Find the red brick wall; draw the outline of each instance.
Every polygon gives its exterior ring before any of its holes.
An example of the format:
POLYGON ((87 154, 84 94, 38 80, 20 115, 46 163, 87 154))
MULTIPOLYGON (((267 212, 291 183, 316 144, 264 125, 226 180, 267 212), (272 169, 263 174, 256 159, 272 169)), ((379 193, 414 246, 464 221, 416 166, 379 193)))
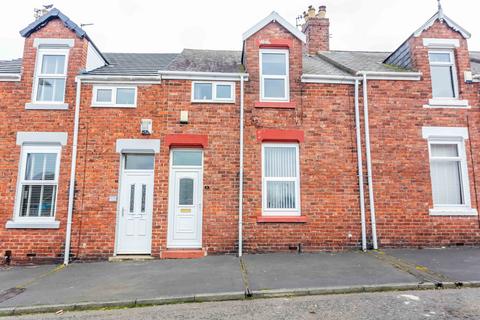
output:
POLYGON ((70 172, 70 162, 75 94, 75 76, 85 66, 86 60, 87 41, 80 39, 71 31, 64 27, 60 20, 53 20, 44 27, 25 39, 22 73, 22 78, 20 82, 0 82, 0 134, 1 138, 0 149, 1 158, 0 165, 0 194, 3 202, 0 208, 0 255, 3 255, 5 250, 12 250, 14 261, 44 260, 46 258, 54 258, 63 253, 68 196, 68 188, 70 172), (56 211, 56 219, 60 221, 60 228, 44 230, 38 229, 5 229, 6 222, 14 216, 14 205, 21 147, 16 145, 16 135, 18 131, 41 131, 68 132, 68 143, 62 149, 56 211), (37 50, 33 46, 34 38, 66 38, 75 39, 74 47, 70 49, 68 65, 68 72, 65 97, 65 102, 69 104, 69 110, 25 110, 25 103, 31 102, 33 79, 37 50), (26 258, 28 253, 36 253, 36 258, 26 258))
MULTIPOLYGON (((277 23, 271 23, 248 39, 245 44, 246 64, 249 80, 245 85, 245 135, 244 244, 246 252, 286 251, 301 244, 305 251, 334 250, 359 247, 361 237, 352 85, 301 83, 302 43, 277 23), (300 143, 301 213, 307 223, 261 223, 256 220, 261 214, 261 145, 256 134, 258 129, 294 129, 304 131, 305 141, 300 143), (292 105, 287 108, 256 108, 259 97, 259 43, 280 39, 290 44, 290 93, 292 105)), ((165 144, 165 135, 178 133, 208 135, 208 145, 205 149, 204 178, 203 221, 203 247, 209 253, 236 252, 238 230, 239 96, 240 87, 236 83, 236 104, 217 104, 191 103, 191 82, 184 80, 165 80, 160 84, 138 85, 138 105, 136 109, 91 108, 92 84, 82 86, 76 193, 72 240, 72 254, 83 259, 106 258, 114 253, 117 203, 109 201, 109 197, 118 193, 119 165, 120 156, 115 150, 116 139, 161 139, 160 153, 156 155, 152 247, 152 254, 158 257, 166 247, 168 206, 169 151, 165 144), (147 137, 140 135, 140 120, 144 118, 152 119, 154 133, 147 137), (189 110, 189 124, 178 124, 181 110, 189 110)), ((420 37, 411 39, 415 66, 423 75, 421 81, 369 81, 370 123, 374 182, 379 240, 382 246, 431 246, 480 243, 480 230, 478 217, 430 217, 428 211, 432 204, 427 142, 421 135, 421 126, 448 126, 469 127, 470 138, 466 146, 470 178, 472 206, 477 207, 478 157, 480 130, 478 84, 465 84, 462 71, 470 69, 466 41, 444 25, 437 23, 420 37), (472 109, 423 109, 431 95, 427 50, 423 46, 422 37, 438 37, 459 38, 461 45, 456 51, 461 99, 469 99, 472 109)), ((14 261, 25 261, 27 253, 36 252, 38 259, 55 257, 63 253, 69 175, 75 93, 74 77, 85 64, 87 43, 65 28, 58 19, 26 39, 22 82, 0 82, 0 155, 0 196, 4 205, 0 207, 0 256, 6 250, 12 250, 14 261), (13 214, 20 149, 15 143, 16 131, 52 131, 69 132, 68 146, 63 147, 56 217, 61 222, 59 230, 16 230, 3 228, 13 214), (45 111, 25 110, 25 103, 30 102, 36 51, 32 44, 35 37, 74 38, 75 45, 70 54, 66 98, 70 106, 69 111, 45 111)))
MULTIPOLYGON (((154 200, 152 246, 152 255, 159 257, 160 251, 166 249, 168 217, 168 187, 170 150, 165 144, 165 135, 177 133, 208 135, 208 146, 204 150, 204 185, 210 188, 203 190, 203 247, 208 252, 234 252, 238 234, 238 174, 239 104, 221 104, 191 103, 191 81, 167 80, 160 85, 142 85, 138 87, 138 103, 136 109, 106 108, 90 108, 92 85, 83 85, 79 148, 78 172, 77 176, 80 193, 77 200, 72 245, 73 250, 83 259, 102 258, 113 255, 115 242, 116 203, 108 202, 109 195, 117 195, 120 155, 115 151, 116 139, 140 139, 149 138, 161 140, 160 153, 155 156, 154 200), (142 118, 153 119, 153 134, 147 137, 140 135, 140 122, 142 118), (189 111, 189 123, 183 126, 179 123, 181 110, 189 111)), ((237 96, 240 91, 237 84, 237 96)))
POLYGON ((421 81, 403 82, 369 81, 369 95, 374 189, 376 199, 375 204, 377 211, 378 235, 382 246, 435 246, 460 244, 469 245, 480 243, 480 226, 478 217, 434 217, 429 215, 429 208, 433 207, 427 140, 422 138, 422 126, 468 127, 470 139, 466 140, 466 149, 472 207, 477 209, 478 153, 479 123, 478 116, 478 84, 465 84, 462 71, 470 70, 467 42, 459 33, 453 31, 444 24, 437 22, 419 37, 410 39, 415 66, 423 75, 421 81), (470 100, 471 109, 428 109, 423 107, 432 97, 430 70, 428 59, 428 48, 423 47, 423 38, 452 38, 460 40, 460 47, 455 50, 460 95, 460 99, 470 100))

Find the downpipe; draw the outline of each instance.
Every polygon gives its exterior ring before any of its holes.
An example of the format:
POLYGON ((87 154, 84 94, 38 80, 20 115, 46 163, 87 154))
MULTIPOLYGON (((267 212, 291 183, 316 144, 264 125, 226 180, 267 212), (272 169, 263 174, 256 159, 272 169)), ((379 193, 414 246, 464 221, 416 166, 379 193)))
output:
POLYGON ((364 113, 365 135, 366 154, 368 182, 369 198, 370 211, 371 219, 372 237, 373 249, 377 250, 378 246, 376 224, 375 206, 373 188, 372 168, 370 139, 369 124, 368 98, 368 87, 367 74, 363 72, 363 85, 364 113))
POLYGON ((76 178, 76 164, 78 144, 79 119, 80 107, 81 83, 81 79, 77 78, 76 94, 73 135, 72 150, 71 165, 70 180, 68 202, 67 220, 66 229, 65 244, 64 261, 64 265, 68 265, 70 258, 71 236, 73 214, 74 198, 76 178))
POLYGON ((359 81, 357 78, 355 81, 354 87, 355 101, 354 99, 355 111, 356 137, 357 155, 358 173, 359 191, 360 201, 361 221, 362 243, 362 250, 367 251, 366 229, 365 201, 364 191, 363 164, 362 154, 361 131, 361 127, 359 105, 359 81))
POLYGON ((240 126, 239 130, 240 130, 239 136, 240 141, 239 160, 239 200, 238 207, 239 205, 238 218, 238 256, 242 258, 243 252, 243 174, 244 170, 243 166, 244 150, 244 77, 242 74, 240 77, 240 126))

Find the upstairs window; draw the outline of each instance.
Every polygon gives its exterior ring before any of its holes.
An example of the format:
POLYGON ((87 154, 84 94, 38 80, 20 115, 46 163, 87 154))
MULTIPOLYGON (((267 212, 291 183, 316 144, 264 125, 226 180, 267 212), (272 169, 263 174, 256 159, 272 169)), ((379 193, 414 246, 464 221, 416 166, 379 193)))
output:
POLYGON ((430 68, 432 85, 432 94, 434 99, 454 99, 458 98, 458 92, 457 73, 455 63, 455 59, 453 51, 447 50, 431 50, 429 53, 430 68))
POLYGON ((235 93, 234 92, 234 83, 222 82, 192 82, 192 102, 220 102, 218 103, 227 102, 234 102, 235 93))
POLYGON ((34 96, 34 101, 41 103, 64 103, 67 71, 68 51, 59 49, 40 49, 38 53, 37 63, 35 71, 34 96))
POLYGON ((289 101, 289 55, 288 50, 268 49, 260 50, 260 83, 261 101, 289 101))
POLYGON ((93 93, 92 106, 99 107, 136 107, 137 93, 136 87, 122 87, 104 86, 106 87, 98 86, 94 86, 93 93))
POLYGON ((298 144, 289 144, 271 143, 262 145, 262 188, 263 214, 277 216, 300 216, 300 197, 299 174, 299 155, 298 144))

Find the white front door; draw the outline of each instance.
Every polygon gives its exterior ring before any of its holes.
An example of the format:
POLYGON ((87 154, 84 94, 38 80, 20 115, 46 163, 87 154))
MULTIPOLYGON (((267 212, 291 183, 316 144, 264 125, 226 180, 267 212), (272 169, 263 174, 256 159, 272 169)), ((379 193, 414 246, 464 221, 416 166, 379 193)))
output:
MULTIPOLYGON (((169 194, 169 220, 167 248, 202 248, 202 170, 200 161, 200 167, 186 165, 174 166, 171 167, 169 194)), ((195 150, 177 150, 173 152, 199 152, 198 159, 202 159, 201 151, 195 150)), ((187 154, 193 164, 196 164, 195 159, 196 155, 187 154)), ((184 153, 175 155, 183 157, 184 153)))
POLYGON ((151 254, 151 249, 152 220, 153 208, 153 187, 154 183, 153 164, 153 155, 130 155, 125 156, 123 173, 121 179, 118 220, 117 243, 117 254, 151 254))

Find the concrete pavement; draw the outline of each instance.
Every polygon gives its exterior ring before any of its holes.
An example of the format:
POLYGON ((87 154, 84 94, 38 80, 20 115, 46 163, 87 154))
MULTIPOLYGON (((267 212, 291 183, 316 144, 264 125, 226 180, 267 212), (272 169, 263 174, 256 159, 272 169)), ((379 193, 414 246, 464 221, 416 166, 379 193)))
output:
POLYGON ((434 288, 433 284, 424 283, 427 278, 417 270, 432 269, 437 273, 421 271, 432 275, 432 282, 438 283, 445 279, 451 280, 450 286, 455 286, 453 282, 480 281, 480 248, 452 248, 428 250, 389 250, 375 254, 355 252, 304 254, 279 254, 247 255, 240 259, 233 256, 211 256, 196 260, 158 260, 135 262, 118 262, 74 263, 65 268, 56 270, 55 266, 19 267, 0 269, 0 281, 4 281, 0 295, 0 313, 52 311, 56 309, 75 309, 105 306, 125 306, 193 301, 244 299, 247 292, 257 297, 280 296, 371 291, 416 289, 422 283, 421 288, 434 288), (5 289, 21 286, 25 290, 7 297, 5 289), (61 305, 57 307, 32 309, 33 306, 61 305))

